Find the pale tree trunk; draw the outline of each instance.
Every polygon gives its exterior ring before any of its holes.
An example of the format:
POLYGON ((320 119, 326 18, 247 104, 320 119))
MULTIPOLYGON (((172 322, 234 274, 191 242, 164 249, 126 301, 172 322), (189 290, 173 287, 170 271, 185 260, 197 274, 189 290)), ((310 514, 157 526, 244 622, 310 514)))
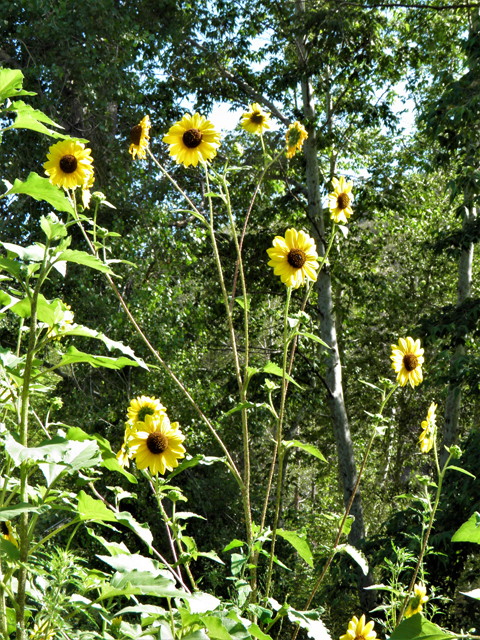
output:
MULTIPOLYGON (((321 321, 321 337, 330 347, 326 361, 326 381, 328 386, 327 401, 332 421, 343 488, 344 505, 348 506, 357 478, 357 472, 353 447, 343 393, 341 364, 338 347, 332 296, 332 283, 329 269, 326 265, 319 275, 316 285, 318 300, 317 305, 321 321)), ((304 154, 306 162, 306 176, 308 195, 308 212, 319 255, 323 256, 326 250, 325 241, 325 229, 320 192, 316 132, 314 124, 307 124, 308 137, 304 145, 304 154)), ((308 72, 305 47, 301 36, 297 36, 297 56, 302 75, 302 89, 304 118, 309 123, 314 123, 316 116, 313 89, 308 72)), ((355 546, 365 536, 365 532, 361 494, 358 488, 350 511, 355 518, 349 537, 349 542, 355 546)), ((364 591, 364 587, 372 583, 370 579, 363 577, 360 582, 360 598, 363 606, 370 608, 374 593, 364 591)), ((296 13, 300 16, 305 13, 305 0, 296 0, 296 13)), ((331 156, 331 172, 335 169, 335 156, 331 156)))
MULTIPOLYGON (((445 406, 445 413, 443 429, 443 438, 441 448, 441 464, 444 464, 448 456, 445 446, 449 447, 458 442, 459 426, 459 418, 462 395, 461 385, 450 384, 445 406)), ((459 271, 457 289, 457 306, 461 305, 469 296, 471 291, 473 254, 474 246, 472 242, 467 250, 462 250, 459 263, 459 271)), ((454 368, 457 360, 465 354, 465 348, 463 344, 457 344, 451 360, 451 367, 454 368)), ((476 217, 476 208, 471 205, 463 219, 463 229, 469 223, 474 221, 476 217)))

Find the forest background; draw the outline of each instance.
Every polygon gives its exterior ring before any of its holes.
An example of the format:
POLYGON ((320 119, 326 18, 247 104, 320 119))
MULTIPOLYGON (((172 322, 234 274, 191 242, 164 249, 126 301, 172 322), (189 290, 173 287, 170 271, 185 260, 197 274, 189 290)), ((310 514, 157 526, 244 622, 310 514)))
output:
MULTIPOLYGON (((216 421, 236 405, 230 350, 211 246, 199 220, 184 213, 170 184, 159 176, 151 160, 133 162, 128 152, 130 130, 148 113, 152 122, 150 149, 201 207, 207 207, 201 172, 173 165, 161 137, 185 113, 185 104, 207 116, 218 102, 246 112, 251 101, 262 105, 279 125, 263 136, 272 156, 282 148, 287 124, 299 119, 310 133, 306 151, 288 162, 283 156, 267 173, 250 217, 242 254, 254 321, 253 361, 259 365, 280 358, 284 287, 266 266, 272 238, 292 226, 311 232, 320 243, 330 225, 326 198, 335 174, 354 180, 354 214, 345 237, 339 233, 306 311, 320 336, 327 306, 337 343, 331 358, 313 342, 299 345, 292 374, 303 390, 290 385, 285 434, 316 446, 328 460, 326 464, 297 449, 286 457, 280 525, 304 533, 318 561, 312 571, 284 540, 277 544, 278 557, 295 571, 276 573, 276 589, 298 608, 306 601, 323 560, 325 541, 335 538, 334 523, 351 495, 356 472, 370 437, 367 410, 375 414, 376 392, 362 383, 393 379, 389 346, 408 334, 421 339, 426 351, 423 385, 404 389, 386 411, 389 426, 375 443, 354 509, 355 517, 350 539, 368 558, 371 584, 388 579, 385 558, 398 562, 397 548, 417 553, 422 523, 416 475, 433 475, 435 466, 418 450, 419 427, 431 402, 438 402, 439 447, 461 442, 463 467, 475 475, 480 453, 480 383, 478 262, 472 257, 480 232, 476 211, 479 188, 478 118, 480 101, 478 5, 465 3, 261 2, 86 1, 82 2, 0 1, 0 61, 5 68, 22 70, 25 88, 36 93, 28 102, 64 127, 66 134, 88 140, 95 162, 95 186, 116 208, 101 207, 99 223, 122 236, 112 241, 114 256, 135 263, 118 265, 121 293, 153 343, 208 416, 216 421), (323 204, 309 201, 306 154, 315 152, 323 204), (415 125, 405 133, 396 112, 398 87, 415 107, 415 125), (334 397, 344 402, 340 418, 334 397)), ((183 428, 189 454, 221 455, 218 444, 164 370, 126 368, 111 371, 79 364, 57 370, 55 390, 38 401, 35 410, 43 417, 52 405, 55 419, 107 438, 115 452, 122 445, 127 403, 140 394, 159 397, 183 428)), ((446 479, 425 565, 436 623, 466 629, 478 623, 477 603, 460 594, 478 587, 478 556, 474 544, 452 545, 451 536, 479 507, 478 482, 452 472, 446 479)), ((191 509, 206 518, 189 524, 200 549, 221 551, 232 539, 241 537, 244 525, 239 492, 226 466, 199 465, 177 477, 191 509)), ((75 318, 128 345, 148 363, 151 357, 100 274, 70 268, 65 278, 47 284, 47 298, 61 298, 75 310, 75 318)), ((382 604, 381 592, 365 601, 364 582, 350 556, 336 557, 315 601, 332 636, 344 633, 347 620, 366 606, 382 604)), ((263 162, 260 142, 238 127, 225 134, 215 163, 230 158, 249 169, 236 175, 232 202, 239 227, 263 162)), ((19 137, 13 132, 0 145, 2 176, 12 183, 33 170, 43 175, 43 163, 51 141, 32 132, 19 137)), ((40 217, 50 209, 43 203, 20 198, 1 202, 1 240, 25 246, 41 239, 40 217)), ((252 427, 252 504, 266 485, 275 424, 267 410, 260 407, 252 427)), ((159 521, 148 486, 138 485, 127 509, 139 520, 148 522, 160 549, 167 546, 164 524, 159 521)), ((192 570, 202 578, 201 588, 226 598, 228 569, 208 558, 199 558, 192 570)), ((215 224, 229 291, 234 283, 235 251, 226 215, 220 211, 215 224)), ((238 412, 219 420, 221 436, 242 467, 238 412)), ((80 529, 73 547, 94 566, 100 545, 80 529)), ((5 316, 0 325, 1 347, 12 346, 17 337, 5 316)), ((261 375, 251 386, 252 401, 265 401, 261 375)), ((73 231, 73 246, 83 247, 81 232, 73 231)), ((123 533, 121 539, 134 549, 133 533, 123 533)), ((119 484, 105 475, 102 485, 119 484)), ((408 583, 408 560, 401 569, 408 583)), ((45 529, 56 523, 44 516, 45 529)))

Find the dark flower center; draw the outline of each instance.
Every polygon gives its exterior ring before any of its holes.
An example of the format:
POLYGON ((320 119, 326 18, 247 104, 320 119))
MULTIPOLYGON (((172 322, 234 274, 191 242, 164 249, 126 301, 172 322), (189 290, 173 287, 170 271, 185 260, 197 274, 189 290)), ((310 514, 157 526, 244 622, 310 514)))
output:
POLYGON ((65 173, 69 174, 73 173, 76 169, 78 164, 75 156, 69 154, 63 156, 60 160, 59 164, 61 170, 65 173))
POLYGON ((168 447, 168 439, 163 433, 159 432, 153 432, 149 434, 146 443, 147 447, 152 454, 160 454, 164 452, 168 447))
POLYGON ((348 195, 346 193, 342 192, 342 193, 338 195, 337 202, 337 207, 342 210, 346 209, 349 205, 350 203, 350 199, 348 195))
POLYGON ((138 146, 140 143, 142 132, 142 126, 140 125, 136 125, 131 129, 130 136, 130 142, 138 146))
POLYGON ((3 520, 0 524, 1 533, 6 536, 10 535, 9 534, 9 530, 7 525, 3 520))
POLYGON ((183 141, 186 146, 191 149, 195 148, 200 145, 202 139, 202 135, 201 131, 195 128, 193 128, 186 131, 183 135, 183 141))
POLYGON ((264 120, 264 116, 260 113, 259 112, 255 112, 251 115, 250 119, 252 123, 257 124, 262 124, 264 120))
POLYGON ((154 415, 154 410, 150 407, 143 407, 139 410, 138 415, 138 421, 140 421, 144 422, 144 420, 146 415, 154 415))
POLYGON ((403 358, 403 362, 405 369, 409 372, 413 371, 417 368, 419 364, 417 356, 413 354, 406 354, 403 358))
POLYGON ((289 251, 287 258, 288 263, 294 268, 299 269, 304 265, 307 259, 306 255, 304 251, 298 248, 294 248, 289 251))

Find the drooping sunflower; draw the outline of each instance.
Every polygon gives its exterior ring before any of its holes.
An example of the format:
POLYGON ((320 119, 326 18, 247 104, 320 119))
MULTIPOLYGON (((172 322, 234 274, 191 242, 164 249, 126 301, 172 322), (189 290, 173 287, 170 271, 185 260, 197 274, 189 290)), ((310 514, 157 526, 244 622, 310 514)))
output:
POLYGON ((10 542, 16 547, 18 548, 18 541, 14 535, 12 527, 10 521, 2 521, 0 524, 0 529, 2 537, 6 540, 10 542))
POLYGON ((92 158, 90 149, 86 148, 84 144, 74 140, 68 139, 59 142, 51 146, 47 155, 48 160, 43 165, 46 173, 49 177, 51 183, 60 187, 67 189, 74 189, 78 187, 83 187, 89 183, 93 174, 92 158))
POLYGON ((409 604, 405 613, 405 617, 408 618, 418 613, 421 613, 423 603, 427 602, 429 598, 426 595, 426 587, 421 581, 419 584, 415 584, 414 589, 414 596, 410 600, 409 604))
POLYGON ((132 423, 136 423, 137 421, 144 422, 145 416, 148 415, 154 416, 158 414, 165 413, 165 408, 157 398, 148 397, 143 395, 132 400, 127 410, 127 417, 132 423))
POLYGON ((342 175, 339 179, 335 178, 332 178, 332 183, 334 187, 334 192, 329 195, 329 206, 331 214, 331 218, 335 223, 339 224, 340 222, 347 223, 349 218, 353 213, 351 206, 353 195, 351 192, 353 185, 352 181, 347 182, 342 175))
POLYGON ((426 420, 422 421, 421 426, 423 430, 419 438, 419 442, 420 448, 423 453, 428 453, 432 448, 434 444, 435 433, 436 429, 436 412, 437 404, 432 402, 429 408, 426 420))
POLYGON ((272 248, 267 249, 267 253, 271 259, 267 265, 274 268, 274 274, 281 276, 281 281, 289 287, 297 288, 304 284, 306 276, 312 281, 316 281, 317 275, 316 271, 319 266, 317 261, 318 255, 315 246, 315 240, 304 232, 291 228, 286 231, 285 238, 277 235, 274 239, 272 248))
POLYGON ((137 155, 139 159, 145 159, 149 142, 149 133, 151 126, 150 120, 147 114, 140 122, 140 123, 132 128, 130 132, 130 141, 129 152, 134 160, 137 155))
POLYGON ((287 158, 292 158, 295 154, 297 150, 301 150, 304 142, 308 137, 308 133, 301 123, 297 121, 290 125, 286 135, 286 139, 287 149, 286 154, 287 158))
POLYGON ((177 164, 182 163, 186 168, 190 165, 197 166, 199 161, 206 161, 212 159, 217 154, 217 149, 220 145, 220 133, 217 132, 213 124, 203 116, 196 113, 192 116, 187 112, 180 121, 174 124, 163 138, 163 141, 170 145, 169 151, 170 155, 176 159, 177 164))
POLYGON ((355 615, 349 623, 346 634, 340 636, 340 640, 375 640, 377 632, 373 631, 374 621, 371 621, 367 624, 365 624, 365 615, 362 615, 359 621, 355 615))
POLYGON ((270 129, 269 121, 270 119, 270 114, 264 111, 258 103, 254 103, 249 106, 249 111, 242 116, 241 125, 244 129, 250 133, 259 135, 263 133, 264 129, 270 129))
POLYGON ((185 449, 182 443, 185 437, 181 432, 177 422, 171 423, 166 413, 155 416, 146 415, 145 422, 136 423, 137 430, 130 439, 129 448, 132 456, 135 460, 138 469, 144 469, 148 467, 154 476, 159 472, 163 475, 166 469, 171 471, 178 466, 178 459, 185 457, 185 449))
POLYGON ((424 359, 423 355, 424 349, 420 347, 420 339, 414 341, 410 336, 405 339, 400 338, 398 345, 391 345, 392 351, 391 359, 393 368, 397 374, 397 380, 401 386, 405 386, 409 382, 412 388, 421 383, 423 379, 422 366, 424 359))

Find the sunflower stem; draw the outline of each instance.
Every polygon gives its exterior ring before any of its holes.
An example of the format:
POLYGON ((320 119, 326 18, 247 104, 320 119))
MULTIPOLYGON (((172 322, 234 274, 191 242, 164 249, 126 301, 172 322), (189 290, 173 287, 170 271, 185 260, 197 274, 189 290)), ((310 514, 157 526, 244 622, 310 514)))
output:
MULTIPOLYGON (((451 452, 438 476, 438 483, 435 502, 431 511, 429 523, 418 560, 414 572, 412 576, 406 596, 404 599, 396 627, 402 622, 408 603, 410 599, 410 595, 413 591, 418 572, 424 557, 428 541, 433 524, 441 493, 442 485, 449 463, 452 457, 452 453, 451 452)), ((435 444, 435 455, 438 468, 438 456, 436 446, 435 444)))
POLYGON ((282 443, 282 428, 285 409, 285 401, 287 389, 286 381, 288 348, 289 344, 288 316, 292 287, 287 287, 287 293, 284 322, 284 343, 282 373, 281 405, 277 427, 276 449, 279 453, 279 459, 277 483, 277 492, 274 521, 272 532, 272 536, 269 563, 265 593, 265 597, 268 597, 272 579, 276 534, 279 517, 281 498, 283 463, 284 456, 281 449, 282 443))

